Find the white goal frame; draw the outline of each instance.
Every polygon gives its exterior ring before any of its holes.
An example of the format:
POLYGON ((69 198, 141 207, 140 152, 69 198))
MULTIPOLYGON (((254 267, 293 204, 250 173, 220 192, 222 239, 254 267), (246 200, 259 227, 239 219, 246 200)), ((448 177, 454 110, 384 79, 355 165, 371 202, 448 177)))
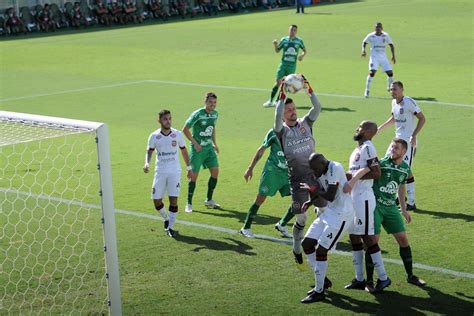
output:
MULTIPOLYGON (((110 315, 122 315, 121 296, 118 262, 118 257, 116 236, 115 213, 112 183, 110 150, 107 124, 102 123, 37 115, 4 111, 0 111, 0 120, 20 122, 31 122, 55 126, 61 126, 81 129, 89 129, 95 131, 95 138, 97 145, 98 165, 97 165, 100 177, 100 190, 98 193, 101 199, 102 219, 104 240, 104 247, 106 267, 106 273, 109 311, 110 315)), ((0 146, 5 145, 0 143, 0 146)))

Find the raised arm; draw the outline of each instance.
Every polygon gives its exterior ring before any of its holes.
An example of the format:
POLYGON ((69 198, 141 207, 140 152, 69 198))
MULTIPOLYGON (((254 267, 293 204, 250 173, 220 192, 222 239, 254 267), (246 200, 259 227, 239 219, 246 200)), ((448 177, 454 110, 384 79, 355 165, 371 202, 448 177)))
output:
POLYGON ((312 104, 312 108, 309 111, 305 117, 305 118, 308 122, 312 126, 319 116, 322 107, 310 84, 307 79, 303 76, 305 83, 305 89, 306 89, 309 96, 312 104))
POLYGON ((349 181, 344 184, 343 191, 344 193, 348 193, 351 192, 352 189, 358 180, 359 180, 370 171, 370 168, 368 167, 364 167, 366 168, 360 169, 352 176, 352 177, 349 181))
POLYGON ((283 128, 283 115, 286 97, 286 96, 284 92, 283 80, 280 86, 280 92, 277 104, 276 103, 275 114, 275 118, 273 130, 277 135, 280 134, 283 128))

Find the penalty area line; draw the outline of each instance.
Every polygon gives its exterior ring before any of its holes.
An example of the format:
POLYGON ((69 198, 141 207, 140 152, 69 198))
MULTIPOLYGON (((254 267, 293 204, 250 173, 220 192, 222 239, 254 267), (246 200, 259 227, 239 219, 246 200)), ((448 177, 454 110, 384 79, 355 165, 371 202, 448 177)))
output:
MULTIPOLYGON (((83 201, 65 199, 58 197, 42 194, 35 194, 8 188, 0 188, 0 192, 12 194, 19 196, 46 200, 93 209, 101 209, 101 206, 96 204, 81 202, 83 201)), ((461 272, 444 268, 431 266, 414 262, 413 267, 420 269, 445 274, 467 279, 474 279, 474 274, 465 272, 461 272)), ((194 227, 216 231, 228 234, 236 235, 239 234, 238 230, 217 226, 181 220, 177 220, 178 223, 182 225, 194 227)), ((125 210, 119 209, 115 209, 115 213, 118 214, 147 219, 163 221, 162 217, 158 215, 143 213, 136 211, 125 210)), ((287 245, 292 245, 292 241, 288 239, 283 239, 265 235, 256 234, 256 239, 260 239, 287 245)), ((403 266, 403 261, 395 259, 385 258, 382 260, 385 262, 403 266)), ((352 253, 338 250, 335 250, 331 252, 341 256, 352 257, 352 253)))

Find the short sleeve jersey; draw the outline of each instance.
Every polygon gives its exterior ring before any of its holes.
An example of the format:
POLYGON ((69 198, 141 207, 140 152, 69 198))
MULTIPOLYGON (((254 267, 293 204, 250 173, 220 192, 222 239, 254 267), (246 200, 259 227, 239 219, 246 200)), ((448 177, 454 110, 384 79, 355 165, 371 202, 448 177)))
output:
POLYGON ((161 128, 152 133, 151 134, 148 139, 148 150, 152 149, 156 151, 157 155, 156 156, 155 172, 166 173, 181 173, 181 168, 178 155, 178 148, 185 148, 186 144, 183 136, 181 132, 173 128, 172 127, 170 133, 166 135, 162 133, 161 128))
POLYGON ((212 146, 212 136, 215 126, 216 121, 218 118, 218 112, 214 110, 209 114, 204 107, 193 112, 187 120, 185 124, 188 128, 192 128, 192 135, 195 140, 202 146, 212 146))
POLYGON ((337 191, 335 197, 333 201, 328 203, 328 207, 332 210, 337 212, 340 215, 346 215, 352 211, 351 209, 346 206, 353 204, 349 193, 344 193, 343 188, 347 180, 343 166, 339 162, 330 161, 327 172, 320 177, 319 181, 323 189, 327 191, 329 185, 338 185, 337 191))
POLYGON ((380 35, 379 36, 374 33, 376 32, 371 32, 373 33, 369 33, 364 39, 363 42, 370 44, 371 48, 371 57, 375 57, 378 58, 382 57, 386 58, 386 46, 389 44, 393 44, 392 40, 388 33, 384 32, 380 35))
POLYGON ((287 63, 294 64, 297 62, 298 52, 299 54, 299 49, 303 49, 305 48, 303 40, 297 37, 291 39, 287 36, 282 38, 281 39, 277 49, 279 49, 283 51, 282 56, 282 60, 281 58, 282 63, 287 63))
POLYGON ((405 184, 408 177, 411 173, 409 165, 404 161, 398 166, 394 163, 392 159, 388 155, 380 161, 381 175, 379 179, 374 180, 373 189, 376 199, 377 206, 378 205, 389 207, 395 206, 399 187, 401 184, 405 184))
MULTIPOLYGON (((365 142, 355 148, 350 157, 349 168, 349 172, 353 175, 360 169, 361 169, 378 165, 377 153, 373 144, 370 140, 366 140, 365 142)), ((360 193, 368 190, 372 190, 373 179, 367 179, 365 180, 359 180, 355 185, 352 191, 355 193, 360 193)))
POLYGON ((396 127, 396 137, 401 138, 408 141, 412 135, 416 127, 416 114, 421 112, 421 110, 413 99, 407 96, 404 96, 399 104, 394 98, 392 101, 392 114, 394 118, 396 127))
POLYGON ((270 129, 264 139, 262 146, 265 148, 270 148, 270 153, 266 162, 265 168, 272 166, 285 171, 288 169, 287 164, 280 141, 277 137, 273 129, 270 129))

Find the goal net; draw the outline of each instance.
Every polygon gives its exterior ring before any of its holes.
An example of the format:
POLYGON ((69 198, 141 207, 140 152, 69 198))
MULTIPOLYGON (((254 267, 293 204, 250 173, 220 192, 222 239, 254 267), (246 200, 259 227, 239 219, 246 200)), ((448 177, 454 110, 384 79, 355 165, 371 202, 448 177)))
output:
POLYGON ((0 111, 0 314, 104 314, 121 315, 120 289, 115 233, 115 223, 107 126, 106 124, 0 111))

